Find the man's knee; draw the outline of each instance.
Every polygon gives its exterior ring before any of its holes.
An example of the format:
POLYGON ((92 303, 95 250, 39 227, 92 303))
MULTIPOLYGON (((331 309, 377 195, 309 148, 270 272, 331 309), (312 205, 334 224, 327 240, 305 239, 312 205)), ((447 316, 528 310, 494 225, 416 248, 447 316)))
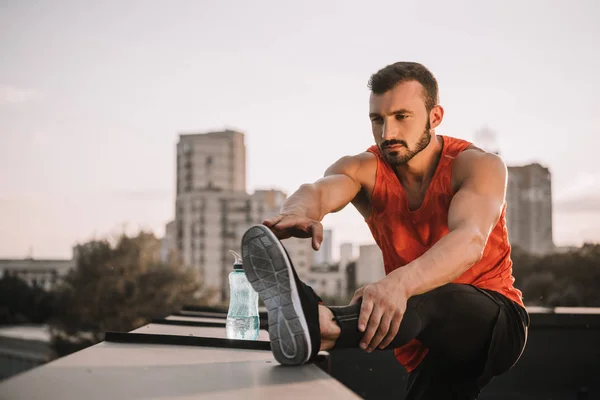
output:
POLYGON ((449 310, 451 299, 458 293, 466 293, 470 292, 472 293, 476 291, 471 285, 452 283, 448 283, 425 293, 411 297, 407 303, 407 307, 412 307, 422 309, 433 308, 436 310, 449 310))

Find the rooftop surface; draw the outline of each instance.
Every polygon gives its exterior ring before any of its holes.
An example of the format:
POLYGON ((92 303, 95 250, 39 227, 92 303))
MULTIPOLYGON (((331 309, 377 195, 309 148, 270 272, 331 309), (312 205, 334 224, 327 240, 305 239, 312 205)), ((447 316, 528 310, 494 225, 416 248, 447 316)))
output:
POLYGON ((326 399, 355 399, 359 397, 314 364, 297 367, 283 367, 277 363, 268 348, 268 333, 261 329, 258 340, 249 344, 262 345, 263 350, 220 347, 216 346, 229 344, 225 337, 225 325, 223 319, 207 317, 173 316, 168 319, 148 324, 129 333, 115 335, 121 343, 110 340, 109 334, 106 341, 11 378, 0 384, 0 399, 7 399, 149 399, 229 399, 233 398, 254 399, 277 399, 294 397, 300 394, 303 398, 326 399), (218 340, 209 344, 202 342, 206 337, 218 340), (197 325, 172 325, 177 322, 192 323, 197 325), (207 327, 202 324, 221 325, 207 327), (191 346, 190 338, 196 340, 191 346))
MULTIPOLYGON (((335 351, 316 363, 299 367, 281 367, 270 353, 267 331, 261 330, 257 341, 231 341, 225 338, 225 316, 220 309, 189 308, 179 313, 158 320, 127 333, 109 332, 104 342, 38 367, 0 382, 0 399, 162 399, 223 399, 238 398, 251 399, 292 398, 343 399, 367 398, 372 399, 402 398, 407 379, 406 373, 389 352, 366 353, 357 349, 335 351)), ((599 309, 564 308, 550 309, 529 307, 532 322, 527 346, 522 358, 513 370, 493 380, 480 396, 482 400, 518 399, 527 400, 595 399, 600 397, 600 313, 599 309)), ((11 332, 21 332, 19 327, 11 332)))

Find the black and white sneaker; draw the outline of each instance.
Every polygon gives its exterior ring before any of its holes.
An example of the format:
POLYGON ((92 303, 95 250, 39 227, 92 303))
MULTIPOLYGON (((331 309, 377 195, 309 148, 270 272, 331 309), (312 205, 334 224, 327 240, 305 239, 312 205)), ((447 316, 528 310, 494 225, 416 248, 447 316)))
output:
POLYGON ((242 240, 242 251, 243 267, 249 281, 264 303, 268 311, 268 328, 271 344, 271 348, 275 358, 280 364, 289 365, 299 365, 315 360, 320 348, 319 314, 318 309, 319 297, 299 279, 285 248, 269 228, 263 225, 254 225, 244 233, 242 240))

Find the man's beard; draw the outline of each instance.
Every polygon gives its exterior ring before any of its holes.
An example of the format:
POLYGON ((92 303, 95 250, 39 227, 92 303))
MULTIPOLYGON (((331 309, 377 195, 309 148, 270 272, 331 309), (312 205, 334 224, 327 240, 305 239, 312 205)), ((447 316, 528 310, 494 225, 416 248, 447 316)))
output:
POLYGON ((429 144, 431 140, 431 134, 430 123, 428 119, 425 129, 423 133, 417 142, 414 149, 409 149, 408 145, 405 141, 391 140, 382 142, 379 146, 381 152, 384 156, 387 162, 393 167, 403 165, 407 163, 415 156, 426 148, 429 144), (407 150, 403 155, 396 151, 389 153, 383 152, 386 146, 394 145, 395 144, 402 144, 407 150))

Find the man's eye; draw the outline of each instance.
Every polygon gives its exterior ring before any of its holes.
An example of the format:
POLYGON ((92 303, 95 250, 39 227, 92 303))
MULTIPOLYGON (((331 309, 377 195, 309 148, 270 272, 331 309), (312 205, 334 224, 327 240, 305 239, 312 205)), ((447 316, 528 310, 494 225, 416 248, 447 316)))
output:
POLYGON ((370 121, 372 121, 372 123, 378 124, 382 123, 382 118, 374 118, 370 121))
POLYGON ((401 114, 396 114, 395 116, 397 120, 402 120, 406 118, 406 116, 401 114))

